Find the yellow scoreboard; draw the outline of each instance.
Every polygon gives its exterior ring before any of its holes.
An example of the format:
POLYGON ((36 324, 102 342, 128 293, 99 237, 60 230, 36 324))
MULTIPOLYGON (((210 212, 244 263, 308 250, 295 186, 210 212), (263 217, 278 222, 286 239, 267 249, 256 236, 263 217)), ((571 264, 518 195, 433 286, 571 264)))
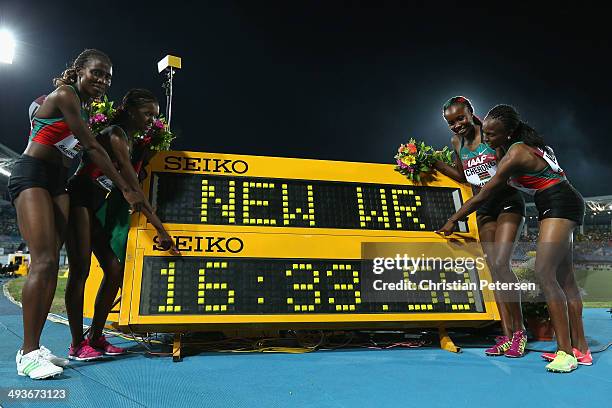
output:
MULTIPOLYGON (((446 242, 435 231, 472 195, 469 188, 437 173, 428 184, 413 183, 393 170, 393 165, 190 152, 162 152, 153 159, 144 185, 145 191, 167 229, 176 241, 183 256, 172 256, 157 246, 156 231, 141 214, 133 216, 129 237, 123 291, 117 319, 119 326, 136 331, 173 331, 244 328, 363 328, 433 326, 479 326, 499 319, 492 295, 488 290, 413 291, 401 299, 368 299, 366 295, 372 272, 370 261, 363 259, 363 245, 369 243, 386 244, 446 242)), ((460 228, 459 240, 478 239, 475 219, 472 215, 460 228)), ((419 277, 438 282, 446 281, 445 271, 430 268, 418 271, 419 277)), ((466 283, 490 278, 486 269, 479 271, 472 270, 460 276, 466 283)), ((89 293, 101 274, 93 261, 94 276, 89 293)), ((91 304, 85 308, 91 315, 91 304)))

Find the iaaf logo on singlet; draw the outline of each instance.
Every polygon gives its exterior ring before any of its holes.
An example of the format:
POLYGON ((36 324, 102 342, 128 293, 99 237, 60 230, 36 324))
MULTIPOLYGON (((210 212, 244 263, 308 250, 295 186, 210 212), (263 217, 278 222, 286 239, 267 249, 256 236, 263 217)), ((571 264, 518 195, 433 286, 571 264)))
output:
POLYGON ((467 160, 464 165, 466 167, 472 167, 495 160, 495 156, 491 155, 481 155, 477 157, 467 160))

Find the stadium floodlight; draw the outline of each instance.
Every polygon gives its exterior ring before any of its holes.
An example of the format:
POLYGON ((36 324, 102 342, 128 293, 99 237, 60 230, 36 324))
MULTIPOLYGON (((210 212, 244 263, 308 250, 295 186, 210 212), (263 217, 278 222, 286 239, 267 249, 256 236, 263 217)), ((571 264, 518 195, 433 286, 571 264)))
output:
POLYGON ((0 32, 0 63, 12 64, 15 51, 15 41, 13 36, 7 29, 2 29, 0 32))
POLYGON ((163 85, 162 85, 166 92, 166 118, 169 129, 171 125, 172 104, 173 94, 173 80, 174 74, 177 70, 182 68, 182 58, 170 55, 168 55, 158 62, 158 69, 159 73, 165 73, 167 78, 163 85))

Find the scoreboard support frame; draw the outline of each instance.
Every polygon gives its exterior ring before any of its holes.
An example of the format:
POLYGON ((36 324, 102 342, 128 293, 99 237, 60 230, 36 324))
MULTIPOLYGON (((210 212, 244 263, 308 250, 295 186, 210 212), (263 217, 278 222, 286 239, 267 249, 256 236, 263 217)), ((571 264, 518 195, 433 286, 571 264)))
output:
POLYGON ((446 329, 444 326, 440 326, 438 330, 439 339, 440 341, 440 345, 441 349, 451 352, 457 353, 461 353, 461 347, 456 346, 448 334, 446 329))
POLYGON ((173 362, 181 362, 183 358, 182 357, 182 333, 180 332, 176 332, 174 333, 173 344, 173 349, 172 354, 173 362))

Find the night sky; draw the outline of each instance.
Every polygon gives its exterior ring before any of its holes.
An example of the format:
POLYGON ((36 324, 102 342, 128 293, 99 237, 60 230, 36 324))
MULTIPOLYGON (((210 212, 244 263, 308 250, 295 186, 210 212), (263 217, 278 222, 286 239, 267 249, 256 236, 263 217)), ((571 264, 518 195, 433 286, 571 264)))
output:
POLYGON ((609 137, 612 89, 608 23, 605 11, 595 8, 527 6, 506 1, 480 9, 474 2, 453 2, 450 6, 438 1, 418 3, 409 2, 255 1, 198 1, 168 9, 155 2, 85 2, 4 0, 0 5, 0 25, 11 27, 19 44, 13 66, 0 66, 0 141, 19 153, 25 148, 29 126, 26 109, 35 97, 52 91, 51 81, 83 48, 97 48, 109 54, 113 62, 114 77, 109 96, 117 101, 130 87, 148 87, 163 99, 162 80, 155 63, 167 54, 183 57, 183 68, 176 77, 173 127, 179 136, 173 148, 184 150, 390 163, 398 145, 412 136, 439 147, 448 143, 451 134, 441 116, 441 105, 450 97, 461 93, 471 99, 481 117, 498 102, 514 105, 529 124, 541 132, 554 149, 571 182, 586 196, 612 194, 609 137))

